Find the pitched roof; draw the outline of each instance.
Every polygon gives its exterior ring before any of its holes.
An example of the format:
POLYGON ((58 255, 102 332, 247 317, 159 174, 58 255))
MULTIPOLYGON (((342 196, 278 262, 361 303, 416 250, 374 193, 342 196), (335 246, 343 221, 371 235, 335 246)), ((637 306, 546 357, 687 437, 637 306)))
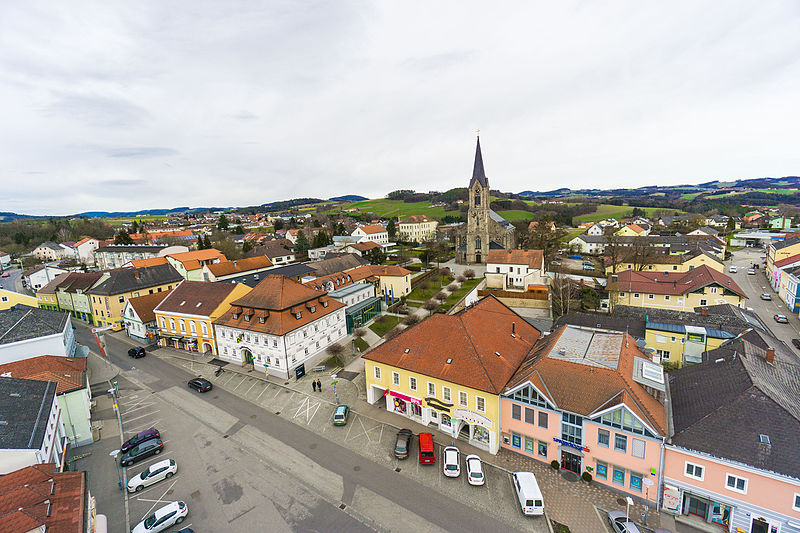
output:
POLYGON ((170 313, 180 313, 192 315, 209 316, 216 310, 238 285, 233 283, 221 283, 197 281, 181 281, 171 292, 154 310, 155 312, 170 313))
POLYGON ((525 265, 532 269, 541 268, 543 260, 543 250, 528 250, 514 249, 512 250, 490 250, 485 263, 525 265))
POLYGON ((485 174, 479 136, 477 139, 475 157, 472 177, 468 186, 471 188, 476 181, 483 187, 488 187, 488 180, 485 174))
POLYGON ((75 292, 80 291, 85 292, 89 289, 103 276, 103 272, 90 272, 86 273, 80 272, 69 272, 57 285, 57 289, 63 290, 67 292, 75 292))
POLYGON ((274 264, 265 256, 257 256, 237 260, 225 261, 208 265, 207 266, 210 272, 217 277, 244 273, 253 270, 270 268, 274 264))
POLYGON ((364 233, 368 234, 375 234, 387 232, 387 229, 383 226, 371 224, 371 225, 360 226, 360 227, 356 229, 361 229, 364 233))
POLYGON ((683 273, 643 272, 631 270, 626 270, 613 275, 611 280, 616 279, 608 284, 608 290, 675 295, 682 295, 706 286, 715 284, 735 293, 743 298, 748 297, 732 278, 705 265, 695 268, 683 273))
POLYGON ((153 322, 155 319, 154 309, 170 294, 170 290, 165 291, 150 293, 137 297, 129 298, 128 302, 134 309, 140 320, 144 323, 153 322))
POLYGON ((369 263, 367 260, 356 254, 351 253, 336 257, 323 259, 324 260, 308 263, 306 264, 316 272, 317 276, 322 276, 338 272, 346 271, 369 263))
POLYGON ((61 284, 66 278, 69 275, 69 271, 64 273, 58 274, 49 282, 47 284, 36 290, 36 294, 55 294, 56 291, 61 284))
POLYGON ((123 252, 147 252, 156 254, 169 246, 165 245, 125 245, 109 244, 111 245, 102 246, 95 250, 96 253, 108 252, 112 253, 123 252))
POLYGON ((471 307, 452 315, 436 314, 413 326, 364 355, 366 359, 498 395, 539 337, 541 333, 493 296, 487 296, 471 307))
POLYGON ((770 244, 777 250, 796 245, 800 244, 800 239, 797 238, 800 237, 800 234, 786 234, 784 240, 780 241, 774 241, 770 244))
POLYGON ((645 231, 640 225, 636 224, 628 224, 626 227, 637 233, 641 233, 645 231))
POLYGON ((413 224, 431 222, 435 221, 435 220, 425 215, 412 215, 400 221, 401 224, 413 224))
POLYGON ((505 392, 530 381, 560 409, 586 416, 590 416, 616 403, 623 403, 660 434, 666 434, 666 413, 663 405, 646 391, 643 386, 634 380, 636 365, 650 358, 639 350, 634 339, 626 333, 566 325, 538 341, 536 345, 508 383, 505 392))
POLYGON ((160 265, 168 264, 168 260, 164 257, 155 257, 151 258, 148 258, 130 261, 131 265, 135 268, 148 267, 160 265))
POLYGON ((61 394, 86 387, 87 359, 82 357, 70 357, 43 355, 0 365, 0 377, 9 377, 40 381, 48 381, 57 383, 56 393, 61 394))
POLYGON ((357 281, 375 276, 402 277, 411 274, 411 271, 402 267, 395 265, 364 265, 345 272, 355 281, 357 281))
POLYGON ((365 252, 375 248, 381 248, 381 245, 372 241, 367 241, 363 242, 351 244, 349 246, 358 250, 362 252, 365 252))
POLYGON ((800 254, 796 254, 791 256, 790 256, 775 262, 774 265, 777 267, 783 267, 795 263, 800 262, 800 254))
POLYGON ((222 280, 217 280, 216 283, 241 283, 250 287, 254 287, 263 280, 266 275, 280 275, 295 279, 299 279, 306 275, 315 273, 308 265, 301 263, 294 263, 270 269, 266 271, 253 273, 252 272, 238 275, 233 277, 222 280))
POLYGON ((91 237, 84 237, 84 238, 78 241, 75 245, 75 247, 78 247, 90 241, 95 240, 95 241, 98 240, 91 237))
POLYGON ((57 383, 49 381, 41 381, 8 377, 0 377, 0 421, 7 422, 0 433, 0 449, 40 449, 47 429, 47 424, 52 404, 55 400, 57 383))
POLYGON ((276 258, 295 254, 292 250, 283 243, 279 241, 267 241, 267 243, 256 246, 246 254, 246 257, 265 256, 272 260, 276 258))
POLYGON ((195 268, 198 268, 200 261, 212 261, 214 260, 227 261, 226 256, 221 252, 213 248, 208 249, 169 254, 166 256, 180 262, 186 266, 191 265, 195 268))
POLYGON ((6 310, 0 310, 0 344, 7 344, 62 333, 70 319, 70 313, 26 306, 18 304, 6 310))
POLYGON ((319 291, 334 290, 354 283, 353 277, 347 272, 338 272, 324 276, 321 276, 303 283, 306 286, 319 291), (326 287, 328 284, 332 285, 330 289, 326 287))
MULTIPOLYGON (((319 297, 319 292, 285 276, 273 275, 268 275, 246 295, 232 302, 232 306, 248 307, 278 311, 296 306, 319 297)), ((228 285, 223 283, 219 285, 228 285)))
POLYGON ((173 282, 178 282, 184 279, 179 272, 169 264, 140 268, 122 268, 109 271, 109 278, 90 290, 90 294, 105 295, 114 295, 173 282))

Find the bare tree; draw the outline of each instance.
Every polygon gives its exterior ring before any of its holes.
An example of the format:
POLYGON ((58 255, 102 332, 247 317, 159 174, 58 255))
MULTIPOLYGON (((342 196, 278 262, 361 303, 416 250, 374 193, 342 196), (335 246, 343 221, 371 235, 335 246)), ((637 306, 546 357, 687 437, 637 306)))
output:
POLYGON ((465 271, 464 269, 463 275, 468 279, 474 279, 476 274, 474 270, 472 269, 466 269, 465 271))
POLYGON ((344 347, 337 343, 333 343, 326 349, 326 353, 339 361, 340 364, 343 364, 344 362, 341 357, 344 351, 344 347))
POLYGON ((389 340, 397 336, 403 331, 402 329, 398 327, 394 327, 388 331, 384 334, 384 339, 389 340))
POLYGON ((416 324, 421 321, 420 320, 420 319, 417 315, 411 314, 409 315, 403 319, 402 323, 408 326, 410 326, 416 324))
POLYGON ((422 305, 423 309, 427 310, 430 313, 439 307, 439 304, 435 301, 431 299, 432 300, 428 300, 422 305))
POLYGON ((655 247, 651 246, 646 237, 636 237, 629 248, 630 252, 628 259, 632 264, 634 270, 639 271, 644 270, 646 266, 653 264, 656 261, 659 254, 655 247))
POLYGON ((543 251, 544 265, 549 265, 559 249, 560 240, 566 233, 560 229, 556 229, 554 224, 548 214, 544 213, 535 221, 531 225, 526 239, 527 247, 531 249, 539 249, 543 251))
POLYGON ((363 328, 359 328, 353 331, 353 336, 356 338, 362 338, 367 335, 366 334, 366 330, 363 328))
POLYGON ((562 275, 561 273, 555 272, 552 277, 551 286, 551 298, 553 317, 555 319, 565 314, 569 313, 573 298, 573 291, 574 289, 572 280, 567 276, 562 275))
POLYGON ((424 297, 427 290, 431 288, 431 284, 427 279, 420 284, 420 287, 422 291, 422 296, 424 297))
POLYGON ((452 292, 458 289, 459 285, 456 283, 449 283, 451 284, 447 285, 447 289, 452 292))
POLYGON ((604 255, 607 256, 612 268, 612 273, 616 273, 619 263, 627 252, 626 247, 622 244, 620 236, 614 234, 614 228, 607 228, 604 238, 605 244, 604 251, 604 255))
POLYGON ((439 291, 434 297, 435 299, 441 301, 439 302, 443 302, 447 299, 448 295, 445 292, 441 291, 439 291))
POLYGON ((456 281, 460 283, 464 283, 465 282, 467 278, 466 277, 462 275, 458 275, 455 279, 456 279, 456 281))

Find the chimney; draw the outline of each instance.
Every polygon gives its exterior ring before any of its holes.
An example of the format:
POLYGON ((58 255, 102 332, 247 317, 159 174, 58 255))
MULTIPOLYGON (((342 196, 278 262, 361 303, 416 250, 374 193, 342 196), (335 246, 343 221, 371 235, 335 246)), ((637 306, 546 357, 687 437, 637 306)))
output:
POLYGON ((134 277, 137 279, 141 278, 140 277, 140 273, 137 269, 137 271, 134 271, 134 277))
POLYGON ((512 335, 516 334, 515 333, 515 322, 512 321, 512 335))
POLYGON ((772 364, 774 364, 775 349, 773 348, 767 348, 765 356, 767 363, 772 364))
POLYGON ((701 316, 707 316, 709 315, 709 311, 707 307, 703 307, 702 309, 701 307, 701 316))

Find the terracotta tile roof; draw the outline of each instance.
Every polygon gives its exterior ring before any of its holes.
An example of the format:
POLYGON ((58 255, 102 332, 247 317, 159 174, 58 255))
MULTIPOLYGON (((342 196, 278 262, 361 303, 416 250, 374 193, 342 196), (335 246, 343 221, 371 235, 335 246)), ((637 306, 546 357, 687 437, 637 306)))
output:
POLYGON ((168 260, 164 257, 153 257, 155 258, 149 258, 129 261, 134 268, 148 267, 166 264, 168 264, 168 260))
POLYGON ((781 267, 795 263, 800 261, 800 253, 777 261, 773 264, 777 267, 781 267))
POLYGON ((0 477, 0 531, 11 533, 21 533, 40 528, 50 533, 82 533, 84 529, 86 508, 85 495, 86 483, 85 472, 56 472, 54 463, 47 463, 23 468, 0 477))
POLYGON ((539 337, 541 333, 493 296, 487 296, 473 306, 453 315, 436 314, 413 326, 364 355, 366 359, 494 394, 500 393, 539 337))
POLYGON ((527 250, 515 249, 513 250, 490 250, 486 262, 489 263, 503 264, 526 265, 530 268, 535 269, 540 269, 543 261, 543 250, 527 250))
POLYGON ((387 232, 386 228, 382 226, 374 224, 362 226, 360 228, 364 233, 368 234, 375 234, 387 232))
POLYGON ((393 277, 403 277, 412 273, 410 270, 394 265, 365 265, 346 271, 354 281, 358 281, 372 277, 378 277, 382 276, 393 277))
POLYGON ((167 290, 128 299, 128 301, 133 308, 140 319, 144 323, 155 321, 154 309, 163 301, 166 296, 170 294, 171 290, 167 290))
POLYGON ((169 230, 167 231, 156 231, 152 232, 131 234, 130 237, 135 240, 152 240, 164 237, 193 237, 194 233, 190 230, 169 230))
POLYGON ((57 382, 56 394, 59 394, 82 388, 86 385, 87 359, 83 358, 44 355, 0 365, 0 376, 41 381, 57 382))
POLYGON ((363 265, 369 264, 369 261, 356 254, 351 253, 340 256, 332 257, 306 264, 315 271, 318 276, 328 275, 334 273, 348 271, 363 265))
POLYGON ((366 241, 364 242, 356 243, 349 245, 351 247, 363 252, 376 248, 381 248, 381 245, 372 241, 366 241))
POLYGON ((183 277, 169 264, 140 268, 121 268, 108 271, 109 278, 89 290, 90 294, 103 295, 114 295, 181 281, 183 277))
POLYGON ((627 227, 637 233, 641 233, 645 231, 642 227, 637 224, 629 224, 627 227))
MULTIPOLYGON (((666 432, 666 413, 663 405, 646 391, 644 387, 633 380, 635 357, 651 360, 638 349, 634 338, 626 333, 565 325, 540 340, 518 368, 517 373, 509 380, 504 393, 529 381, 558 408, 584 416, 588 416, 622 402, 663 436, 666 432), (600 363, 582 362, 561 358, 561 344, 568 345, 568 341, 560 343, 561 337, 568 331, 570 336, 576 330, 590 335, 602 337, 597 350, 600 363)), ((589 349, 585 342, 578 343, 578 350, 589 349)))
POLYGON ((36 294, 54 294, 60 285, 66 278, 70 273, 62 273, 64 274, 59 274, 52 280, 48 283, 42 287, 36 290, 36 294))
POLYGON ((207 265, 210 272, 217 277, 228 275, 237 274, 259 269, 266 269, 274 264, 265 256, 257 256, 248 258, 230 261, 224 261, 217 263, 207 265))
POLYGON ((90 237, 86 237, 82 239, 75 244, 75 247, 77 247, 83 244, 92 240, 97 240, 90 237))
POLYGON ((197 281, 181 281, 171 292, 154 310, 157 313, 181 313, 191 315, 210 316, 239 284, 232 283, 221 283, 197 281))
POLYGON ((746 299, 746 295, 738 285, 728 276, 705 265, 700 266, 684 273, 642 272, 631 270, 626 270, 613 275, 612 280, 616 277, 616 281, 611 281, 608 285, 608 290, 673 295, 682 295, 709 285, 715 284, 733 292, 746 299))
POLYGON ((331 282, 333 288, 329 290, 335 290, 342 287, 350 285, 354 283, 353 277, 347 272, 339 272, 319 277, 304 283, 304 285, 319 291, 327 291, 326 285, 331 282))
POLYGON ((186 252, 182 252, 173 254, 168 254, 168 257, 180 262, 189 270, 193 270, 200 267, 200 262, 217 260, 222 261, 227 261, 227 259, 223 253, 218 250, 212 248, 210 249, 198 250, 186 252))
POLYGON ((287 309, 291 307, 319 297, 319 292, 285 276, 267 275, 250 293, 232 303, 232 305, 277 311, 287 309))

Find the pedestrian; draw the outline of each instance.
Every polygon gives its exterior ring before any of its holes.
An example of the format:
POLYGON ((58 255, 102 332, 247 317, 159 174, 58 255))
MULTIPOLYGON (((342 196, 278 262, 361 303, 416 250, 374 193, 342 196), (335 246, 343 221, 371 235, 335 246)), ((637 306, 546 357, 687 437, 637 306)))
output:
POLYGON ((312 387, 314 391, 315 393, 317 389, 317 385, 316 381, 312 380, 312 387))
POLYGON ((322 384, 320 380, 318 379, 317 378, 316 385, 316 386, 319 392, 322 392, 322 384))

